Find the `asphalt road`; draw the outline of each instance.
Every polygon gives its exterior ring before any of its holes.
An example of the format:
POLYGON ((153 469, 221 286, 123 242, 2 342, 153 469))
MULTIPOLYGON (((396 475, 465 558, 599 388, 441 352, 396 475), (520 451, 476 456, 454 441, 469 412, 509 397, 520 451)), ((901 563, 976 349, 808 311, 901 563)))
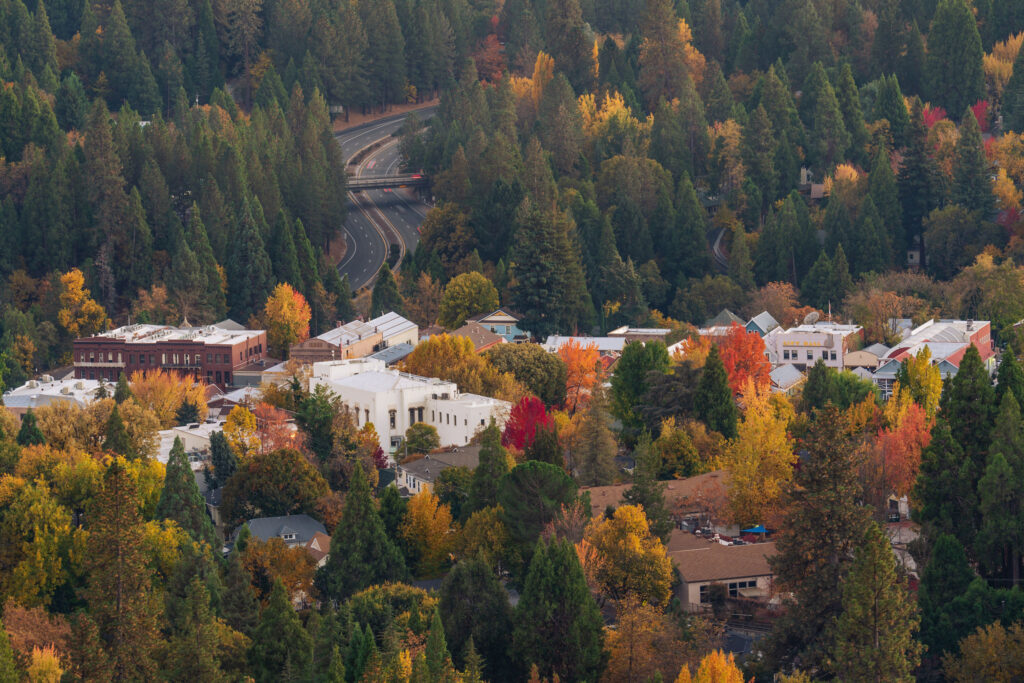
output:
MULTIPOLYGON (((351 287, 356 290, 369 283, 387 256, 388 247, 381 233, 383 226, 376 226, 350 198, 348 218, 344 227, 347 247, 346 255, 339 265, 339 274, 348 275, 351 287)), ((374 122, 341 132, 336 137, 346 159, 365 147, 379 140, 395 141, 395 144, 386 144, 369 155, 356 170, 356 175, 394 175, 401 172, 401 161, 396 138, 390 138, 393 133, 402 127, 405 115, 374 122)), ((413 189, 393 189, 365 191, 360 195, 373 204, 393 225, 403 241, 408 253, 414 249, 419 237, 418 229, 429 207, 418 199, 413 189)), ((433 115, 433 108, 416 112, 421 119, 433 115)))

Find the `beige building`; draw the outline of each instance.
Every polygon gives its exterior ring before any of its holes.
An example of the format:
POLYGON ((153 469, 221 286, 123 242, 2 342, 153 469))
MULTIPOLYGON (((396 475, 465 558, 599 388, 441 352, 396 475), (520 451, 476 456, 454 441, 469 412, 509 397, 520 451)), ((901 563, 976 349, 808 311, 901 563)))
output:
POLYGON ((710 601, 710 585, 721 584, 726 588, 728 597, 767 600, 772 596, 774 577, 768 559, 776 554, 775 543, 760 543, 740 545, 725 545, 721 542, 682 532, 674 532, 668 546, 668 555, 675 565, 680 577, 679 598, 685 610, 696 611, 706 608, 710 601))
POLYGON ((290 350, 290 358, 309 364, 320 362, 363 357, 379 349, 384 336, 370 324, 359 321, 353 321, 293 345, 290 350))

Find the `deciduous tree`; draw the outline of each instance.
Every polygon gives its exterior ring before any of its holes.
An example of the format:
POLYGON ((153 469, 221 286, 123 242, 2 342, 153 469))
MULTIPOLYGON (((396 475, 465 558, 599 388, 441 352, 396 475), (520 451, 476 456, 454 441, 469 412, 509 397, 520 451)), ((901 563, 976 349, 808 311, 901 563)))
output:
POLYGON ((498 293, 493 284, 485 276, 478 272, 461 273, 451 279, 446 286, 439 306, 437 323, 449 329, 455 329, 462 326, 468 317, 476 314, 492 312, 499 306, 498 293))
POLYGON ((310 308, 304 296, 287 283, 279 283, 267 299, 263 309, 263 322, 266 327, 269 352, 284 360, 288 358, 290 347, 294 344, 308 339, 311 314, 310 308))
POLYGON ((568 370, 566 362, 557 354, 547 352, 539 344, 499 344, 485 352, 485 358, 499 372, 510 374, 549 407, 561 406, 565 401, 568 370))
POLYGON ((558 348, 559 355, 565 363, 567 369, 566 382, 566 409, 572 417, 586 403, 594 387, 599 381, 601 377, 599 352, 596 344, 581 345, 576 339, 571 339, 558 348))
POLYGON ((449 507, 440 503, 436 495, 428 490, 422 490, 409 500, 402 528, 402 536, 411 553, 416 565, 416 573, 420 576, 428 577, 438 574, 451 551, 455 540, 452 529, 452 517, 449 507))
POLYGON ((596 565, 593 572, 602 595, 613 600, 620 600, 631 595, 645 602, 664 604, 669 599, 673 568, 660 539, 652 534, 646 517, 642 508, 634 505, 624 505, 617 508, 611 519, 594 519, 588 526, 583 539, 596 553, 596 565))
POLYGON ((329 493, 329 487, 319 471, 310 464, 301 453, 293 449, 286 448, 271 452, 255 454, 240 465, 238 470, 224 485, 222 515, 233 524, 257 517, 313 513, 320 498, 329 493))
POLYGON ((729 378, 729 385, 734 395, 743 392, 748 380, 753 382, 757 390, 766 390, 770 384, 771 364, 766 357, 764 341, 758 333, 746 331, 742 326, 734 323, 720 346, 720 357, 729 378))
POLYGON ((553 422, 542 401, 536 397, 525 396, 513 407, 507 420, 502 435, 502 445, 506 447, 513 447, 519 450, 524 450, 531 446, 539 430, 551 427, 553 422))

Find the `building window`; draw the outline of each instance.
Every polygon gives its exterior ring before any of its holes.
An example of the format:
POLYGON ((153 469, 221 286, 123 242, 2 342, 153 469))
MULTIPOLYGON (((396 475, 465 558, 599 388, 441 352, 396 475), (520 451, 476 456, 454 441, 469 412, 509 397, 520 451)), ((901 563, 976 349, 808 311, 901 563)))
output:
POLYGON ((154 364, 154 354, 149 354, 149 363, 150 365, 154 364))
POLYGON ((480 419, 480 426, 484 426, 485 425, 485 421, 484 419, 480 419))
POLYGON ((122 363, 122 354, 123 353, 119 352, 117 354, 117 361, 118 363, 122 363))
POLYGON ((813 360, 813 351, 811 350, 807 350, 806 355, 806 359, 809 360, 813 360))
POLYGON ((834 361, 838 358, 837 357, 836 351, 831 351, 830 354, 830 360, 834 361))
POLYGON ((190 362, 190 354, 184 354, 184 364, 189 366, 190 362))
POLYGON ((89 360, 90 362, 94 362, 95 358, 94 353, 95 352, 91 351, 89 353, 89 360))
POLYGON ((446 422, 446 424, 450 424, 450 419, 451 415, 449 414, 445 414, 446 422))
POLYGON ((293 541, 297 538, 295 533, 283 533, 282 536, 283 540, 288 541, 293 541))
POLYGON ((396 428, 396 410, 389 410, 389 423, 392 430, 396 428))
POLYGON ((436 420, 435 415, 435 411, 432 410, 431 415, 431 422, 435 422, 436 420))
POLYGON ((783 353, 783 359, 785 360, 789 360, 790 358, 790 354, 789 350, 784 350, 783 353))
POLYGON ((368 409, 364 409, 365 422, 363 423, 369 423, 369 411, 368 409))
POLYGON ((706 605, 709 601, 709 585, 706 584, 699 587, 699 602, 706 605))
POLYGON ((756 580, 747 580, 743 581, 729 582, 728 587, 729 597, 734 598, 739 597, 739 592, 741 589, 752 588, 756 588, 757 584, 756 580))
POLYGON ((165 353, 161 353, 161 365, 166 365, 167 363, 167 354, 165 353))
POLYGON ((174 366, 179 364, 179 355, 175 353, 172 356, 174 366))

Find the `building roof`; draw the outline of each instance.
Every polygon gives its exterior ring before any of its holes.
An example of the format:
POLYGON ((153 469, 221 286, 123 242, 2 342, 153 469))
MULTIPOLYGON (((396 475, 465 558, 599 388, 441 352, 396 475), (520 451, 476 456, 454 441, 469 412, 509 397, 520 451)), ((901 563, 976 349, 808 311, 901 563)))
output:
POLYGON ((371 320, 367 324, 373 327, 376 331, 381 332, 385 340, 409 330, 413 330, 417 329, 417 325, 411 321, 394 312, 389 312, 371 320))
POLYGON ((481 322, 507 324, 516 324, 522 317, 506 308, 500 308, 492 312, 475 315, 467 318, 467 322, 481 322))
POLYGON ((376 393, 419 387, 425 384, 449 385, 454 387, 454 383, 446 382, 442 380, 417 376, 395 370, 372 370, 336 379, 329 380, 336 386, 376 393))
POLYGON ((399 465, 404 471, 423 481, 433 482, 442 471, 451 467, 465 467, 474 470, 479 463, 480 445, 469 445, 450 449, 444 452, 428 454, 421 458, 399 465))
POLYGON ((332 345, 342 347, 350 345, 355 342, 360 341, 377 333, 377 329, 371 324, 356 320, 327 331, 317 336, 316 338, 332 345))
POLYGON ((722 309, 717 315, 706 321, 702 326, 703 328, 720 327, 727 327, 734 323, 741 325, 745 325, 745 321, 728 309, 722 309))
POLYGON ((227 330, 236 331, 242 331, 246 329, 243 325, 229 318, 214 324, 216 327, 227 330))
POLYGON ((787 329, 781 334, 802 333, 841 334, 845 337, 851 334, 858 333, 862 330, 861 326, 853 324, 844 324, 825 321, 813 323, 807 323, 787 329))
POLYGON ((879 358, 883 358, 890 350, 890 348, 880 343, 874 343, 860 350, 872 354, 879 358))
POLYGON ((672 330, 667 328, 639 328, 623 326, 608 332, 608 336, 614 337, 623 336, 633 336, 664 337, 671 333, 672 330))
MULTIPOLYGON (((61 402, 72 402, 82 407, 96 399, 95 395, 101 384, 99 380, 92 380, 68 378, 56 381, 50 375, 42 375, 39 380, 29 380, 24 384, 3 393, 3 402, 6 407, 13 409, 29 409, 61 402)), ((114 389, 113 385, 107 383, 108 391, 112 394, 114 389)))
POLYGON ((331 537, 325 533, 317 531, 313 536, 305 545, 306 549, 318 563, 329 554, 331 537))
MULTIPOLYGON (((728 482, 728 473, 724 469, 683 479, 666 481, 664 497, 668 508, 675 508, 684 513, 701 507, 706 501, 724 496, 728 482)), ((590 494, 592 512, 595 516, 603 514, 607 506, 618 507, 622 502, 623 494, 630 488, 631 483, 583 488, 590 494)))
POLYGON ((753 323, 766 333, 779 326, 779 323, 769 312, 765 311, 751 318, 750 323, 753 323))
POLYGON ((305 514, 250 519, 247 523, 252 535, 262 541, 266 541, 274 537, 282 537, 286 534, 293 533, 297 536, 288 543, 306 545, 318 533, 326 535, 326 529, 322 523, 305 514))
POLYGON ((503 336, 492 332, 482 325, 476 322, 467 322, 466 324, 451 332, 450 335, 454 337, 459 336, 469 338, 474 345, 474 349, 478 352, 488 349, 497 344, 504 343, 505 339, 503 336))
POLYGON ((767 559, 777 554, 773 542, 742 545, 723 545, 716 541, 703 541, 704 547, 693 547, 667 552, 683 580, 688 583, 703 582, 713 582, 761 576, 769 576, 773 574, 767 559))
POLYGON ((599 352, 604 353, 616 352, 621 353, 627 342, 626 337, 592 337, 570 336, 550 335, 543 345, 548 352, 556 352, 562 346, 570 341, 574 341, 583 347, 590 345, 596 345, 599 352))
POLYGON ((387 347, 367 356, 369 358, 381 360, 385 362, 385 364, 389 366, 402 360, 414 351, 414 346, 407 342, 403 343, 387 347))
POLYGON ((210 345, 228 345, 251 339, 263 334, 263 330, 240 329, 236 322, 228 320, 223 328, 218 324, 196 327, 176 327, 161 325, 137 324, 124 326, 87 338, 92 340, 105 339, 114 339, 133 344, 151 344, 178 341, 190 341, 210 345))
POLYGON ((773 385, 781 389, 786 390, 794 386, 804 379, 804 375, 793 365, 789 364, 782 364, 774 368, 770 373, 770 378, 773 385))

